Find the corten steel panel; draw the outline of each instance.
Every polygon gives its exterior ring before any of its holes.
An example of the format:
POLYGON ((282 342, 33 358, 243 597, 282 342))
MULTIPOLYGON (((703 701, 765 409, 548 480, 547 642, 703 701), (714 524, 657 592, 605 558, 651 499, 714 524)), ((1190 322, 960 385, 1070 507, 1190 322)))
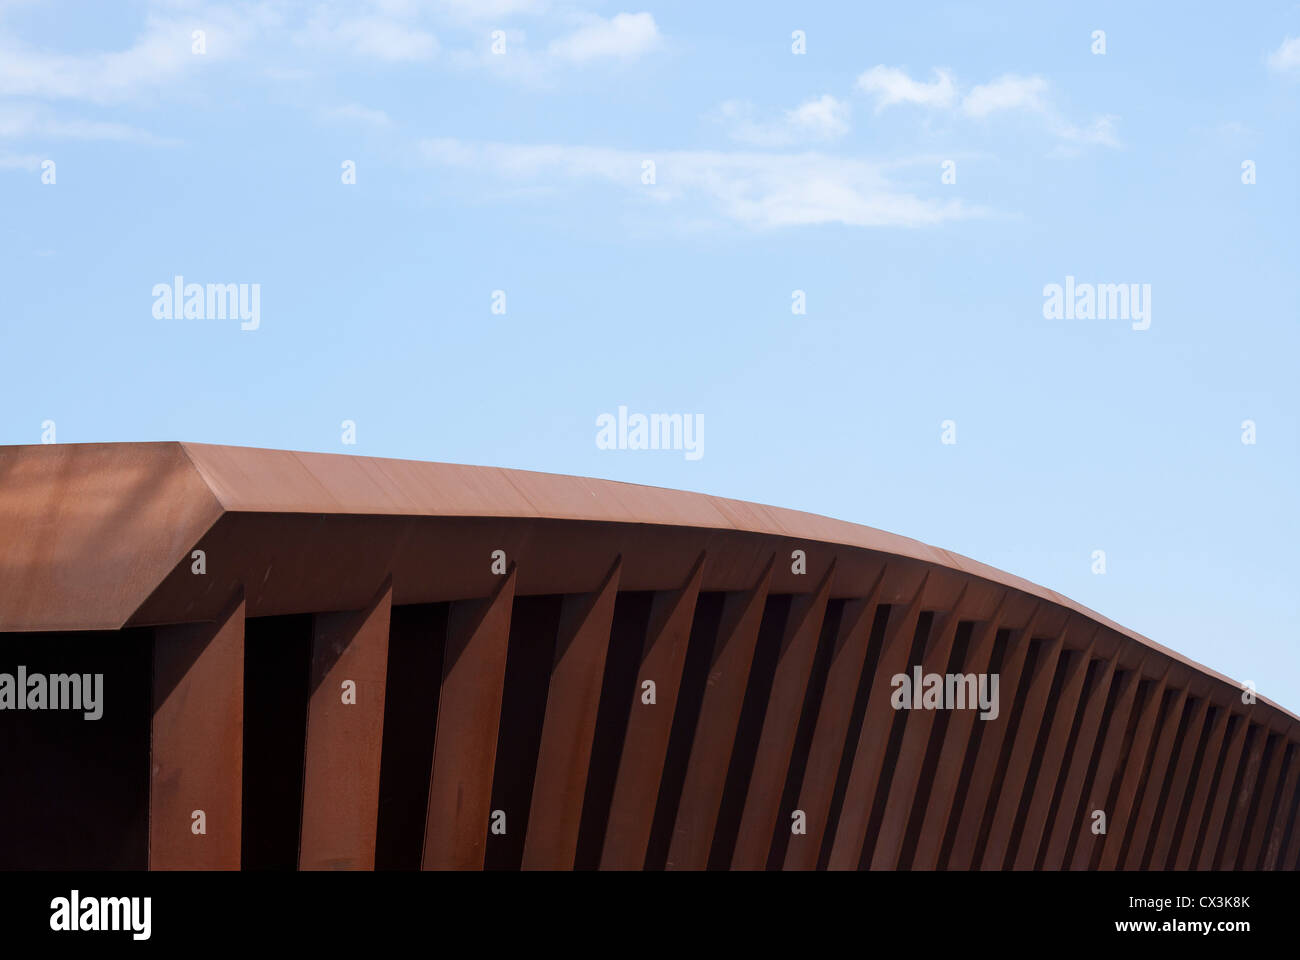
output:
POLYGON ((1185 870, 1195 867, 1193 861, 1197 845, 1203 835, 1202 827, 1208 804, 1212 802, 1211 788, 1214 782, 1214 772, 1225 750, 1225 740, 1232 717, 1228 708, 1221 703, 1214 703, 1216 714, 1207 743, 1201 754, 1201 762, 1190 805, 1172 869, 1185 870))
POLYGON ((1268 729, 1261 726, 1255 730, 1252 744, 1239 780, 1239 784, 1230 803, 1229 812, 1229 821, 1222 844, 1223 850, 1215 855, 1215 869, 1232 869, 1235 864, 1247 823, 1250 803, 1255 791, 1260 774, 1269 734, 1268 729))
POLYGON ((1196 755, 1209 714, 1210 704, 1204 684, 1195 683, 1189 691, 1189 695, 1196 698, 1175 763, 1169 794, 1169 801, 1160 820, 1154 841, 1153 851, 1148 865, 1157 869, 1165 868, 1170 856, 1175 831, 1181 818, 1180 809, 1181 800, 1188 799, 1189 782, 1196 755))
POLYGON ((707 866, 734 740, 740 716, 775 559, 771 560, 758 583, 749 591, 734 591, 727 595, 691 750, 666 865, 666 869, 702 869, 707 866))
POLYGON ((149 869, 239 869, 241 860, 241 801, 243 751, 244 602, 241 593, 229 602, 226 615, 216 623, 176 625, 155 630, 149 826, 149 869), (195 811, 202 811, 203 833, 194 817, 195 811))
POLYGON ((1062 867, 1072 840, 1077 841, 1079 831, 1087 816, 1082 809, 1084 786, 1096 749, 1106 703, 1115 679, 1116 662, 1113 657, 1107 657, 1102 663, 1099 674, 1081 702, 1080 722, 1073 752, 1066 767, 1061 774, 1064 779, 1059 791, 1060 805, 1054 814, 1051 830, 1042 859, 1042 868, 1054 870, 1062 867))
POLYGON ((1118 788, 1112 780, 1112 794, 1116 800, 1106 808, 1108 831, 1100 845, 1100 869, 1115 869, 1119 862, 1123 841, 1131 826, 1129 820, 1140 784, 1144 783, 1150 760, 1150 747, 1156 724, 1165 701, 1171 667, 1163 672, 1141 708, 1118 788))
POLYGON ((793 838, 786 850, 785 869, 813 869, 817 864, 832 799, 833 787, 851 722, 851 716, 866 658, 872 629, 877 613, 881 585, 887 572, 884 566, 865 600, 852 602, 842 613, 824 694, 821 702, 799 797, 799 809, 803 810, 807 818, 807 835, 793 838))
POLYGON ((755 762, 750 778, 731 866, 738 870, 758 870, 766 866, 774 828, 781 814, 780 799, 790 764, 800 713, 819 640, 834 572, 833 563, 812 595, 799 598, 790 611, 783 637, 776 670, 765 710, 755 762))
POLYGON ((1300 744, 1291 744, 1290 749, 1289 762, 1284 779, 1284 784, 1277 798, 1277 807, 1274 821, 1266 841, 1261 868, 1267 870, 1276 869, 1282 852, 1282 845, 1286 838, 1287 828, 1292 821, 1292 812, 1295 808, 1298 797, 1297 789, 1300 784, 1300 744))
POLYGON ((676 591, 661 592, 655 596, 629 709, 628 718, 607 824, 600 865, 602 869, 641 869, 644 865, 682 672, 706 557, 702 553, 688 574, 685 585, 676 591), (643 701, 647 683, 654 683, 654 703, 643 701))
POLYGON ((572 869, 578 841, 582 804, 572 801, 583 794, 587 778, 621 564, 617 559, 599 588, 592 593, 567 595, 563 604, 541 738, 522 866, 526 869, 572 869))
POLYGON ((374 868, 392 589, 387 579, 365 611, 317 614, 313 626, 310 699, 308 704, 299 864, 301 869, 370 869, 374 868))
MULTIPOLYGON (((978 722, 974 711, 955 712, 948 723, 921 825, 912 864, 913 869, 937 869, 957 797, 963 766, 970 747, 973 729, 978 722)), ((973 634, 965 661, 961 667, 963 674, 989 673, 996 639, 1010 594, 1002 590, 992 617, 978 625, 973 634)))
POLYGON ((1225 742, 1221 776, 1213 793, 1213 803, 1200 840, 1199 853, 1196 858, 1197 868, 1204 870, 1213 869, 1220 839, 1227 823, 1233 799, 1233 790, 1238 776, 1248 761, 1247 750, 1248 741, 1252 740, 1254 731, 1247 716, 1238 715, 1235 730, 1229 739, 1225 742))
POLYGON ((515 592, 515 571, 512 565, 491 598, 480 601, 463 601, 453 605, 449 617, 424 839, 423 869, 482 869, 490 817, 491 789, 512 608, 515 592))
POLYGON ((1046 827, 1051 818, 1057 780, 1064 762, 1067 743, 1072 729, 1093 655, 1097 628, 1094 626, 1086 648, 1082 652, 1072 651, 1060 694, 1055 704, 1048 704, 1043 723, 1050 725, 1031 799, 1017 847, 1013 839, 1015 854, 1014 868, 1020 870, 1033 869, 1046 827))
MULTIPOLYGON (((997 718, 984 721, 967 792, 960 797, 961 803, 951 849, 945 866, 950 869, 973 869, 978 867, 977 850, 986 820, 991 820, 996 804, 1000 783, 998 772, 1013 713, 1012 702, 1004 702, 997 718)), ((1000 686, 1014 699, 1041 611, 1041 604, 1036 604, 1024 628, 1010 638, 1000 668, 1000 686)))
POLYGON ((1144 854, 1146 842, 1150 837, 1161 796, 1161 789, 1170 764, 1173 760, 1188 694, 1187 683, 1189 678, 1184 676, 1177 679, 1180 685, 1158 731, 1150 762, 1143 774, 1144 784, 1140 809, 1135 807, 1127 835, 1127 851, 1122 854, 1122 869, 1139 869, 1144 854))
POLYGON ((1281 775, 1287 745, 1282 737, 1278 736, 1272 739, 1270 756, 1260 782, 1262 786, 1256 791, 1252 806, 1253 825, 1247 828, 1250 833, 1242 840, 1242 853, 1232 866, 1236 869, 1253 869, 1257 866, 1265 836, 1268 831, 1268 819, 1271 806, 1278 793, 1278 782, 1281 775))
POLYGON ((882 732, 890 729, 896 714, 890 703, 889 678, 910 669, 908 661, 930 577, 928 573, 916 589, 909 603, 895 615, 892 610, 873 684, 855 754, 841 814, 836 829, 829 861, 830 869, 847 870, 858 868, 874 800, 885 759, 888 738, 882 732))
MULTIPOLYGON (((898 867, 908 827, 908 821, 921 780, 928 747, 937 711, 922 710, 906 714, 906 725, 871 863, 872 869, 893 869, 898 867)), ((963 590, 955 605, 931 631, 921 657, 922 674, 947 674, 953 643, 961 620, 969 617, 980 601, 971 585, 963 585, 963 590)))
POLYGON ((303 794, 294 835, 275 841, 305 868, 372 868, 377 830, 395 859, 429 868, 571 868, 576 862, 630 870, 659 862, 670 868, 902 869, 1300 867, 1300 718, 1265 699, 1243 700, 1241 686, 1053 592, 973 560, 878 530, 763 505, 620 483, 488 468, 190 444, 167 443, 0 447, 0 633, 155 628, 149 864, 155 868, 240 866, 244 618, 293 616, 315 627, 303 677, 311 685, 300 755, 303 794), (417 714, 395 702, 386 721, 390 608, 405 606, 447 631, 431 638, 429 726, 386 757, 381 740, 417 714), (981 720, 974 709, 895 711, 891 678, 918 667, 925 673, 998 674, 998 718, 981 720), (531 668, 506 683, 515 598, 552 597, 559 627, 545 630, 546 649, 520 648, 531 668), (494 780, 501 796, 510 840, 492 834, 494 780), (807 833, 784 836, 793 809, 804 811, 807 833), (509 741, 510 771, 495 771, 500 737, 509 741), (342 703, 342 681, 357 682, 357 703, 342 703), (195 809, 205 810, 207 834, 190 832, 195 809), (656 703, 641 703, 642 681, 655 680, 656 703), (1107 833, 1093 834, 1094 810, 1106 813, 1107 833), (510 558, 504 577, 492 565, 496 549, 510 558), (807 572, 790 562, 796 550, 807 554, 807 572))

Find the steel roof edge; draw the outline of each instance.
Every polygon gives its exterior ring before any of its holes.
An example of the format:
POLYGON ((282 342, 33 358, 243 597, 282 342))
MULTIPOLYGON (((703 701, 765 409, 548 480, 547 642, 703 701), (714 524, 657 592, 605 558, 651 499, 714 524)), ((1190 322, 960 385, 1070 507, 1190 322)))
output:
MULTIPOLYGON (((218 510, 188 542, 191 546, 225 513, 285 513, 368 516, 443 516, 521 518, 696 527, 793 538, 879 552, 949 568, 1066 608, 1207 676, 1240 690, 1244 685, 1039 584, 965 556, 887 531, 816 514, 699 493, 616 481, 505 468, 177 441, 0 446, 0 469, 17 452, 62 450, 122 457, 151 449, 161 453, 178 449, 218 510)), ((29 626, 25 629, 120 629, 187 552, 190 546, 169 551, 170 562, 161 568, 156 559, 148 566, 159 574, 113 626, 29 626)), ((1257 699, 1300 724, 1300 716, 1259 694, 1257 699)), ((0 530, 4 522, 5 493, 0 488, 0 530)), ((204 505, 195 501, 190 509, 202 510, 204 505)), ((0 545, 0 567, 6 558, 0 545)))

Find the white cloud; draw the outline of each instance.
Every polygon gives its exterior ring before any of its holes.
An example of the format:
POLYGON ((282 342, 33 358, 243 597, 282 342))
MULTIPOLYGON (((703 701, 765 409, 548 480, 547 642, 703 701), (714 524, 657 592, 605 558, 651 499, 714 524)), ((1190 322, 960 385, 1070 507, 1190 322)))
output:
POLYGON ((898 103, 909 103, 930 107, 946 107, 952 104, 956 95, 956 87, 948 71, 940 69, 935 70, 936 79, 931 84, 913 80, 901 69, 877 65, 861 74, 857 80, 857 88, 861 91, 874 96, 876 112, 898 103))
POLYGON ((663 40, 651 13, 620 13, 609 19, 596 17, 573 33, 552 42, 548 50, 553 56, 575 62, 583 62, 603 58, 634 59, 659 47, 663 40))
POLYGON ((20 139, 34 137, 48 138, 119 141, 158 144, 168 144, 176 142, 127 125, 114 122, 78 119, 58 119, 45 108, 26 104, 0 104, 0 139, 20 139))
POLYGON ((16 154, 8 151, 0 150, 0 169, 7 169, 33 171, 39 168, 42 158, 32 154, 16 154))
MULTIPOLYGON (((436 0, 436 5, 440 11, 457 20, 470 21, 494 20, 515 15, 535 15, 544 11, 548 5, 542 0, 436 0)), ((398 2, 408 2, 408 0, 398 0, 398 2)))
POLYGON ((1115 116, 1107 115, 1097 118, 1089 125, 1082 127, 1063 121, 1053 115, 1049 119, 1049 129, 1057 136, 1064 140, 1081 145, 1098 145, 1110 147, 1119 147, 1120 143, 1115 132, 1115 116))
POLYGON ((323 109, 321 113, 326 119, 359 123, 378 127, 391 125, 391 119, 385 111, 369 108, 355 104, 345 104, 340 106, 323 109))
POLYGON ((780 120, 766 123, 754 121, 752 104, 740 101, 726 101, 719 107, 717 118, 729 127, 729 136, 740 142, 761 146, 782 146, 801 143, 833 141, 848 132, 851 107, 846 103, 826 93, 818 98, 811 99, 793 109, 786 111, 780 120))
POLYGON ((1065 119, 1052 103, 1048 82, 1042 77, 1005 74, 987 83, 976 85, 959 97, 958 86, 947 71, 935 68, 936 81, 927 84, 915 81, 900 69, 878 65, 858 76, 857 89, 874 97, 876 112, 897 103, 913 103, 937 109, 959 108, 961 114, 972 119, 983 120, 1000 113, 1018 113, 1036 115, 1049 134, 1076 146, 1089 145, 1119 147, 1115 115, 1102 115, 1086 125, 1075 124, 1065 119))
POLYGON ((989 83, 973 87, 963 99, 962 108, 967 115, 977 118, 982 118, 996 112, 1023 110, 1035 112, 1047 112, 1047 81, 1038 76, 1025 77, 1012 74, 1007 74, 989 83))
POLYGON ((704 208, 724 219, 754 229, 835 223, 869 227, 928 226, 987 214, 956 199, 939 201, 916 196, 886 178, 883 165, 815 153, 789 154, 726 153, 710 151, 639 152, 597 147, 479 143, 448 139, 429 139, 420 144, 425 159, 434 164, 526 183, 541 179, 598 180, 611 184, 646 202, 679 203, 694 215, 704 208), (656 162, 656 184, 642 184, 643 160, 656 162))
POLYGON ((178 20, 148 16, 142 33, 128 49, 105 53, 57 54, 23 48, 6 37, 0 37, 0 95, 35 97, 45 99, 76 99, 99 103, 121 102, 166 88, 185 75, 199 71, 212 62, 242 55, 256 32, 271 25, 277 17, 262 7, 247 7, 237 13, 225 8, 208 8, 197 18, 178 20), (192 53, 192 32, 197 28, 205 31, 206 54, 199 55, 192 53))
POLYGON ((1281 73, 1300 72, 1300 37, 1287 37, 1278 49, 1270 54, 1267 61, 1269 68, 1274 71, 1281 73))
POLYGON ((335 21, 319 14, 295 38, 298 44, 327 51, 339 51, 362 57, 391 62, 406 62, 428 60, 439 51, 439 43, 433 34, 397 20, 373 16, 335 21))

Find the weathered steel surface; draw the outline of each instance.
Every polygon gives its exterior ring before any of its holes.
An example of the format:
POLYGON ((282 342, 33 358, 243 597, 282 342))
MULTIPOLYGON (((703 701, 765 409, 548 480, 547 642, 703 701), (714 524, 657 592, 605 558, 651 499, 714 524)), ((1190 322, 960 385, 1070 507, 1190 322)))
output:
POLYGON ((310 695, 307 719, 299 864, 301 869, 374 869, 392 589, 387 578, 369 607, 357 612, 317 614, 313 630, 310 695))
POLYGON ((621 566, 618 560, 594 593, 567 595, 562 610, 544 720, 522 864, 525 869, 572 869, 580 827, 581 804, 573 799, 583 795, 587 777, 621 566))
POLYGON ((774 828, 783 811, 779 809, 783 786, 789 769, 797 726, 819 639, 834 572, 833 563, 813 593, 797 599, 789 614, 781 646, 776 671, 764 715, 754 767, 751 773, 732 862, 732 870, 758 870, 766 866, 774 828))
POLYGON ((491 789, 516 573, 511 566, 492 597, 478 601, 464 601, 453 605, 449 617, 424 839, 423 869, 482 869, 489 826, 491 789))
POLYGON ((0 447, 0 635, 99 630, 108 644, 125 628, 154 630, 154 682, 147 860, 153 868, 223 868, 297 861, 300 868, 373 868, 378 830, 389 862, 442 868, 703 867, 814 869, 1298 868, 1300 852, 1300 717, 1051 591, 963 557, 878 530, 762 505, 620 483, 486 468, 189 444, 0 447), (999 676, 998 717, 959 707, 895 709, 891 677, 921 673, 999 676), (428 709, 387 662, 390 614, 428 624, 431 655, 419 658, 428 709), (249 736, 249 770, 299 770, 302 807, 245 779, 243 744, 249 736), (255 647, 259 698, 244 700, 244 624, 270 640, 255 647), (807 833, 783 834, 800 810, 807 833), (497 756, 510 757, 509 777, 496 775, 497 756), (532 621, 539 602, 559 619, 532 621), (355 704, 341 698, 346 680, 355 682, 355 704), (654 703, 642 702, 645 681, 655 682, 654 703), (399 735, 426 714, 419 735, 399 735))
POLYGON ((727 595, 682 790, 666 869, 702 869, 707 866, 737 725, 739 721, 759 629, 771 579, 773 559, 752 590, 731 592, 727 595))
POLYGON ((656 594, 633 691, 629 691, 628 717, 601 858, 601 869, 641 869, 644 864, 692 622, 706 558, 702 553, 680 589, 656 594))
POLYGON ((793 839, 786 850, 785 869, 811 869, 816 867, 827 824, 835 780, 851 722, 851 716, 863 672, 873 625, 880 600, 881 586, 888 569, 884 565, 865 599, 848 604, 841 617, 824 694, 821 702, 799 797, 799 807, 807 817, 807 835, 793 839))
POLYGON ((152 723, 149 829, 149 864, 151 869, 239 869, 241 860, 241 803, 243 735, 244 601, 238 594, 228 604, 226 615, 216 623, 186 624, 158 629, 154 645, 154 709, 152 723))

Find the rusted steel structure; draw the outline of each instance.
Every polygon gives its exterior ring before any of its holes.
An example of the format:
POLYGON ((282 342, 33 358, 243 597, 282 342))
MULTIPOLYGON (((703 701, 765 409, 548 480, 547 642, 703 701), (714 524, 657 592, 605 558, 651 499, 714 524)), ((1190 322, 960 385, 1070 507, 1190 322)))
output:
POLYGON ((102 676, 100 718, 0 700, 0 867, 408 869, 1295 869, 1300 866, 1300 719, 1264 698, 1246 703, 1239 685, 1038 586, 963 557, 877 530, 783 509, 628 484, 476 467, 177 443, 0 447, 0 674, 102 676), (893 677, 920 674, 998 676, 1000 709, 896 709, 893 677))

